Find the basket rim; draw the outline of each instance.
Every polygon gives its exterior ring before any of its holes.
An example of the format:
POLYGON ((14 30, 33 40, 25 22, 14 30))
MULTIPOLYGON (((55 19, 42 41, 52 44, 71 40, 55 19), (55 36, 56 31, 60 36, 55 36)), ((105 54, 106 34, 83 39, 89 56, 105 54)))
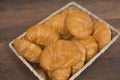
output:
MULTIPOLYGON (((117 40, 120 35, 120 31, 119 31, 113 27, 113 26, 109 24, 105 21, 94 14, 88 10, 84 7, 82 7, 79 3, 78 5, 75 1, 71 1, 73 2, 70 2, 61 8, 54 12, 44 19, 37 24, 40 24, 44 22, 48 19, 54 15, 55 15, 60 12, 71 6, 75 6, 82 10, 86 12, 90 15, 91 15, 96 19, 102 22, 103 22, 109 26, 107 27, 110 27, 112 31, 113 31, 117 33, 107 45, 99 52, 87 63, 76 73, 69 78, 69 80, 73 80, 77 77, 88 67, 102 54, 117 40)), ((40 74, 38 74, 38 73, 25 59, 19 55, 12 44, 13 44, 13 42, 14 38, 10 43, 9 41, 9 46, 18 58, 28 67, 31 72, 33 72, 36 77, 40 80, 44 80, 40 74)), ((18 39, 22 37, 27 33, 25 32, 16 38, 14 39, 18 39)))

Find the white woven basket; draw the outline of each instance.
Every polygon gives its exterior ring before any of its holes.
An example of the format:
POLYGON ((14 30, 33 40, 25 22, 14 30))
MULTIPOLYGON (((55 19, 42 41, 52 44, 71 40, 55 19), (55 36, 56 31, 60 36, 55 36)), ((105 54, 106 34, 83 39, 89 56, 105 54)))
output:
MULTIPOLYGON (((119 31, 103 20, 92 13, 80 5, 75 2, 71 2, 69 3, 61 8, 61 9, 58 10, 53 13, 45 19, 43 20, 39 23, 37 24, 40 24, 47 20, 48 19, 52 16, 68 8, 75 7, 76 7, 81 10, 87 13, 93 17, 94 18, 100 21, 105 23, 111 28, 112 32, 116 33, 115 34, 112 38, 112 40, 99 52, 86 64, 85 63, 84 67, 81 67, 83 68, 79 70, 79 71, 69 78, 69 80, 73 80, 77 77, 88 67, 102 54, 116 41, 120 34, 119 31)), ((41 68, 39 71, 33 68, 34 67, 30 65, 24 58, 19 55, 13 46, 13 42, 12 40, 9 44, 9 46, 20 60, 29 68, 31 72, 33 72, 36 77, 40 80, 46 80, 45 76, 41 68)), ((22 38, 25 34, 26 32, 23 33, 23 34, 18 37, 18 38, 22 38)))

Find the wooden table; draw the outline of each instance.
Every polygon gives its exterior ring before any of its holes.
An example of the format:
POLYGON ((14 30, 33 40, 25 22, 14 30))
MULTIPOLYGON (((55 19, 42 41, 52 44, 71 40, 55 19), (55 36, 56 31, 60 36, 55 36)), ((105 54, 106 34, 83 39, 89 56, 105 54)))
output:
MULTIPOLYGON (((19 60, 8 46, 8 43, 15 38, 25 31, 31 26, 39 22, 48 16, 53 12, 60 8, 66 4, 72 0, 69 0, 25 0, 21 0, 17 1, 13 0, 0 0, 0 80, 39 80, 32 74, 34 73, 30 72, 28 68, 19 60)), ((110 48, 93 63, 93 65, 92 65, 83 72, 76 80, 120 80, 120 37, 110 48)), ((78 3, 82 5, 86 8, 87 8, 98 16, 105 20, 116 28, 116 29, 120 30, 120 0, 74 0, 78 3)))

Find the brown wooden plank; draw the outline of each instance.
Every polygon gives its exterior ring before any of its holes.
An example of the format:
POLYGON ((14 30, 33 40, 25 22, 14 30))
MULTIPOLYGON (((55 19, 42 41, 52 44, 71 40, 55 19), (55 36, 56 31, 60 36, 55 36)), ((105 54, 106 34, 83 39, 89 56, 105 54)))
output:
MULTIPOLYGON (((60 8, 72 0, 18 0, 20 1, 12 0, 0 0, 0 80, 38 80, 29 70, 14 54, 10 48, 8 47, 8 43, 15 38, 25 31, 31 26, 39 22, 43 19, 50 15, 51 13, 60 8)), ((120 80, 120 75, 119 77, 120 71, 120 48, 119 50, 120 44, 120 37, 108 50, 93 63, 93 65, 92 65, 81 74, 76 80, 120 80)), ((100 17, 105 20, 112 25, 117 29, 120 30, 120 0, 74 0, 78 3, 87 8, 94 13, 100 17)))

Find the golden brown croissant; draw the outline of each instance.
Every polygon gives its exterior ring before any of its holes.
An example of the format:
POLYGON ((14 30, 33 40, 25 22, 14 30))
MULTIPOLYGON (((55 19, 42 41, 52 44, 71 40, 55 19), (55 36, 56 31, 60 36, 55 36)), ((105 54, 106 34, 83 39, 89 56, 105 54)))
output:
POLYGON ((54 70, 55 70, 63 68, 69 67, 73 65, 79 61, 81 56, 79 51, 78 47, 69 41, 63 40, 58 40, 54 42, 55 43, 48 44, 42 52, 40 58, 40 65, 46 70, 51 70, 49 71, 54 70))
POLYGON ((98 51, 98 46, 94 38, 95 37, 90 36, 87 38, 79 41, 85 46, 85 47, 87 51, 86 61, 88 62, 98 51))
POLYGON ((17 39, 15 40, 14 40, 13 44, 15 48, 21 56, 22 56, 27 60, 30 62, 37 63, 39 62, 41 51, 42 51, 40 47, 33 43, 31 43, 31 42, 24 39, 17 39))
POLYGON ((64 32, 64 23, 66 16, 59 14, 52 16, 51 18, 44 22, 46 23, 43 23, 47 26, 51 27, 57 31, 61 34, 65 33, 64 32))
POLYGON ((83 45, 79 42, 81 41, 75 40, 70 41, 73 42, 79 49, 81 57, 80 56, 80 61, 74 65, 72 67, 72 74, 76 73, 77 71, 83 67, 85 62, 86 56, 86 47, 85 49, 84 45, 83 45))
POLYGON ((27 30, 25 37, 25 39, 29 40, 37 44, 44 45, 45 46, 49 43, 57 40, 58 38, 59 40, 59 35, 55 30, 50 27, 44 26, 46 25, 38 24, 34 26, 27 30))
POLYGON ((76 12, 76 13, 80 11, 76 9, 67 9, 63 11, 62 10, 61 14, 67 17, 68 17, 68 15, 76 12))
POLYGON ((65 16, 64 27, 64 31, 62 37, 64 39, 69 39, 73 36, 71 34, 67 29, 66 24, 66 20, 69 14, 73 12, 78 12, 80 10, 76 10, 69 9, 62 11, 60 14, 64 16, 65 16))
POLYGON ((95 22, 94 31, 93 36, 94 36, 96 41, 97 41, 99 49, 100 50, 107 44, 110 42, 111 38, 111 31, 109 27, 104 23, 102 22, 97 22, 99 21, 95 22))
POLYGON ((74 36, 80 39, 87 38, 91 33, 92 35, 93 29, 93 22, 89 15, 88 14, 81 11, 75 11, 77 10, 73 11, 70 13, 69 14, 66 20, 66 26, 68 31, 74 36))
POLYGON ((52 71, 48 71, 48 74, 51 79, 52 80, 68 80, 69 77, 71 73, 71 68, 69 66, 69 68, 57 69, 59 70, 52 71))

